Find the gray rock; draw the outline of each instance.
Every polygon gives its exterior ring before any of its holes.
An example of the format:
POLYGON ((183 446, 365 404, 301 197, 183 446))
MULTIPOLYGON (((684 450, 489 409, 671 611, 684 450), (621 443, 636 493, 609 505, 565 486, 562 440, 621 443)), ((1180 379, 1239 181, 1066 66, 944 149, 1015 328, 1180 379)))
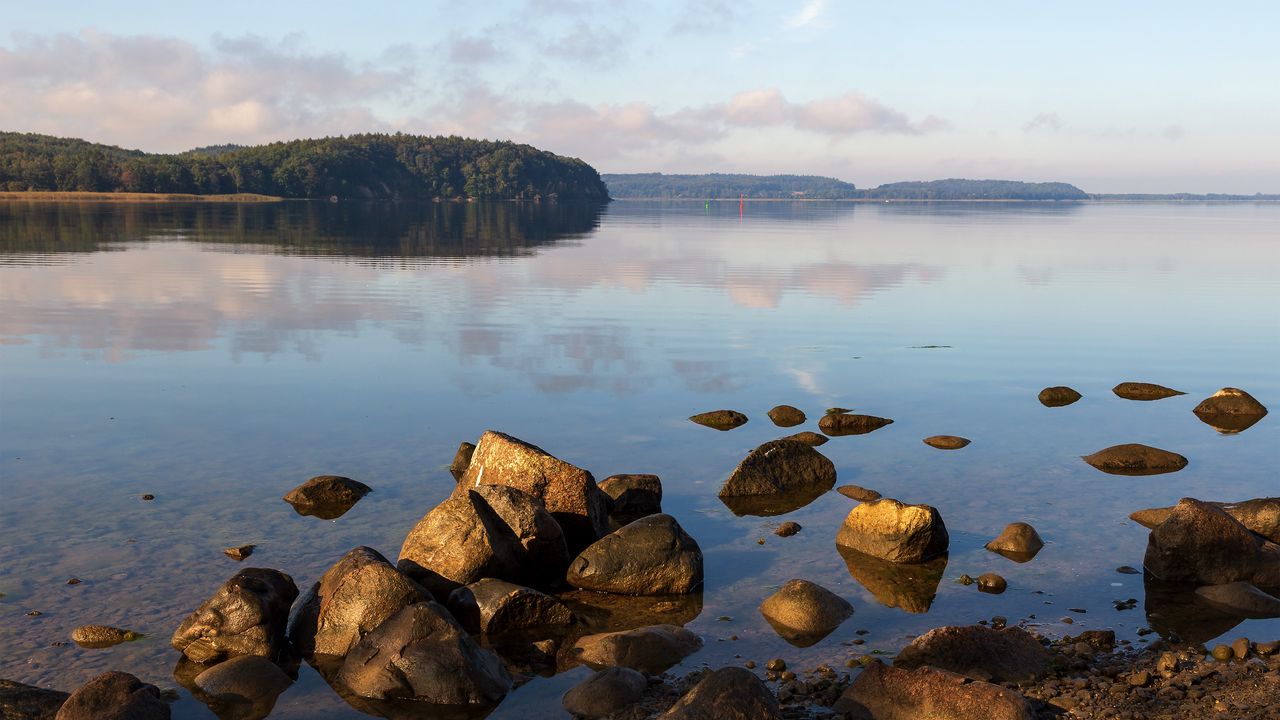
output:
POLYGON ((642 518, 608 535, 586 549, 571 563, 567 576, 569 584, 582 589, 633 595, 689 594, 703 583, 703 555, 696 541, 685 532, 674 518, 663 513, 642 518))
POLYGON ((893 423, 891 419, 867 415, 843 413, 826 414, 819 420, 819 429, 824 433, 830 436, 842 436, 866 434, 874 431, 893 423))
POLYGON ((1183 498, 1167 519, 1150 532, 1144 562, 1146 570, 1161 581, 1196 585, 1219 585, 1243 580, 1261 588, 1280 586, 1280 546, 1266 541, 1250 531, 1221 508, 1190 498, 1183 498))
POLYGON ((983 626, 949 626, 934 629, 916 638, 898 653, 893 666, 909 670, 924 666, 929 666, 957 673, 974 679, 995 682, 1014 682, 1040 680, 1050 669, 1050 655, 1035 637, 1020 628, 1014 627, 998 630, 983 626))
POLYGON ((1015 691, 982 681, 972 681, 959 674, 924 666, 913 670, 885 666, 877 661, 868 665, 832 707, 833 711, 860 720, 926 720, 1033 720, 1035 716, 1027 700, 1015 691))
POLYGON ((717 410, 700 413, 688 418, 694 423, 722 431, 732 430, 748 422, 747 416, 739 412, 731 410, 717 410))
POLYGON ((712 672, 691 689, 661 716, 661 720, 779 720, 781 716, 778 701, 766 685, 753 673, 743 668, 730 666, 712 672))
POLYGON ((767 442, 751 451, 739 464, 722 486, 718 493, 721 498, 780 495, 810 491, 823 493, 831 489, 836 479, 836 471, 833 463, 812 447, 797 441, 783 439, 767 442))
POLYGON ((609 477, 599 483, 600 490, 610 498, 610 515, 615 518, 632 519, 661 512, 662 488, 660 479, 657 475, 647 474, 617 474, 609 477))
POLYGON ((335 519, 344 514, 371 490, 369 486, 346 477, 327 475, 313 477, 291 491, 282 498, 291 505, 298 514, 326 519, 335 519))
POLYGON ((290 608, 298 593, 292 578, 276 570, 259 568, 247 568, 237 573, 223 584, 214 595, 183 621, 171 638, 172 645, 193 661, 206 664, 228 656, 243 655, 256 655, 279 660, 287 651, 285 632, 290 608))
POLYGON ((948 548, 949 538, 945 525, 936 509, 927 505, 907 505, 889 497, 856 505, 846 518, 837 536, 837 545, 897 563, 920 563, 945 554, 948 548))
POLYGON ((59 709, 69 696, 68 693, 45 689, 8 680, 0 679, 0 720, 54 720, 59 709))
POLYGON ((802 424, 806 421, 805 413, 797 408, 789 405, 779 405, 768 411, 768 416, 774 424, 780 427, 791 427, 802 424))
POLYGON ((811 646, 832 632, 855 612, 853 606, 841 597, 814 583, 803 579, 794 579, 787 582, 760 605, 758 609, 778 634, 790 643, 799 647, 811 646))
POLYGON ((562 626, 574 623, 574 617, 567 607, 553 598, 536 590, 495 579, 484 579, 456 590, 449 596, 448 605, 453 615, 464 628, 473 633, 499 634, 551 626, 562 626))
POLYGON ((1185 394, 1186 393, 1156 384, 1141 382, 1121 382, 1113 388, 1113 393, 1120 398, 1139 401, 1152 401, 1185 394))
POLYGON ((623 667, 612 667, 598 672, 572 688, 563 696, 562 703, 565 710, 578 717, 591 719, 604 718, 637 702, 641 697, 648 686, 645 676, 637 671, 623 667))
POLYGON ((273 663, 259 656, 238 656, 203 671, 194 678, 194 684, 199 690, 222 706, 220 716, 232 715, 239 720, 246 720, 266 718, 274 708, 277 698, 292 685, 292 679, 273 663))
POLYGON ((134 676, 124 672, 110 671, 95 677, 68 697, 56 714, 56 720, 169 720, 171 708, 161 699, 159 691, 155 686, 143 683, 134 676))
POLYGON ((1259 589, 1251 584, 1244 582, 1235 582, 1219 585, 1202 586, 1196 589, 1196 595, 1204 599, 1219 609, 1248 618, 1280 618, 1280 599, 1259 589))
POLYGON ((1063 386, 1056 386, 1043 389, 1038 395, 1038 399, 1041 404, 1047 407, 1060 407, 1069 405, 1074 403, 1081 399, 1081 394, 1069 387, 1063 386))
POLYGON ((1090 455, 1081 458, 1096 469, 1111 474, 1133 476, 1142 476, 1175 472, 1184 468, 1189 463, 1185 457, 1176 453, 1136 443, 1128 443, 1109 447, 1090 455))
POLYGON ((631 668, 647 675, 656 675, 662 673, 702 647, 702 641, 700 637, 682 627, 673 625, 654 625, 623 631, 587 635, 579 639, 572 649, 572 654, 580 661, 594 668, 617 666, 631 668))
POLYGON ((1026 562, 1032 559, 1043 548, 1044 544, 1034 527, 1029 524, 1021 522, 1016 522, 1007 525, 1000 535, 985 545, 987 550, 1003 555, 1017 562, 1026 562))

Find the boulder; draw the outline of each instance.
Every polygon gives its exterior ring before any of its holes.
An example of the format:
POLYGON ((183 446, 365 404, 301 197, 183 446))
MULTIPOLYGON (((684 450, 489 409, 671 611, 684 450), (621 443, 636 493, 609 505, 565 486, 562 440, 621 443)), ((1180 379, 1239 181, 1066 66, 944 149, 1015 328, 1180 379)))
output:
POLYGON ((290 622, 289 635, 299 652, 308 657, 317 654, 342 656, 346 654, 363 636, 406 606, 433 599, 429 592, 397 571, 384 556, 370 548, 361 546, 350 551, 324 573, 303 598, 290 622))
POLYGON ((845 520, 837 535, 837 545, 846 547, 896 563, 920 563, 947 553, 949 537, 941 516, 935 508, 924 504, 907 505, 889 497, 874 501, 861 503, 853 508, 845 520))
POLYGON ((1249 428, 1267 414, 1267 408, 1246 392, 1237 388, 1228 387, 1220 390, 1197 405, 1193 412, 1202 421, 1225 434, 1237 433, 1249 428))
POLYGON ((515 574, 508 579, 538 586, 557 584, 563 576, 571 558, 564 533, 558 522, 537 497, 513 487, 502 485, 481 485, 471 488, 470 492, 479 496, 487 509, 497 516, 518 542, 513 549, 517 566, 515 574))
POLYGON ((132 674, 110 671, 97 676, 69 696, 55 715, 56 720, 167 720, 171 717, 169 705, 160 697, 159 688, 142 682, 132 674))
POLYGON ((496 579, 483 579, 464 587, 458 588, 448 597, 448 607, 452 614, 467 631, 473 633, 499 634, 544 627, 570 625, 575 619, 566 606, 542 592, 496 579))
POLYGON ((849 498, 861 502, 868 502, 878 500, 883 496, 878 491, 851 484, 847 484, 836 487, 836 491, 849 498))
POLYGON ((911 670, 886 666, 877 661, 867 666, 833 706, 832 710, 858 720, 987 720, 1034 720, 1035 716, 1028 701, 1018 692, 987 682, 970 680, 959 674, 927 667, 911 670))
POLYGON ((748 417, 739 412, 731 410, 716 410, 696 414, 688 418, 692 422, 721 431, 727 431, 738 427, 748 422, 748 417))
POLYGON ((1142 476, 1174 472, 1182 469, 1189 463, 1185 457, 1176 453, 1136 443, 1128 443, 1109 447, 1090 455, 1082 457, 1086 462, 1097 469, 1110 474, 1134 476, 1142 476))
POLYGON ((1251 584, 1244 582, 1234 582, 1220 585, 1203 586, 1196 589, 1196 595, 1222 610, 1248 618, 1280 618, 1280 599, 1259 589, 1251 584))
POLYGON ((594 668, 602 668, 616 666, 631 668, 647 675, 656 675, 662 673, 702 647, 702 638, 680 626, 672 625, 654 625, 623 631, 588 635, 580 638, 572 648, 572 652, 578 660, 594 668))
POLYGON ((674 518, 663 513, 642 518, 608 535, 587 548, 571 563, 567 576, 568 583, 580 589, 632 595, 689 594, 703 583, 703 555, 696 541, 685 532, 674 518))
POLYGON ((1185 394, 1186 393, 1156 384, 1140 382, 1121 382, 1113 388, 1113 393, 1121 398, 1138 401, 1152 401, 1185 394))
POLYGON ((999 536, 985 545, 986 549, 1002 555, 1020 563, 1029 561, 1043 548, 1044 544, 1037 532, 1029 523, 1015 522, 1006 526, 999 536))
POLYGON ((629 668, 621 667, 612 667, 597 672, 566 692, 562 699, 563 708, 574 716, 591 719, 604 718, 637 702, 641 697, 648 686, 647 680, 643 674, 629 668))
POLYGON ((768 416, 775 425, 781 427, 791 427, 802 424, 806 421, 806 416, 804 412, 790 405, 779 405, 768 411, 768 416))
POLYGON ((228 656, 243 655, 257 655, 276 660, 284 657, 288 649, 285 633, 290 608, 299 593, 291 577, 276 570, 259 568, 247 568, 235 574, 218 589, 215 594, 182 622, 171 638, 172 646, 197 663, 209 663, 228 656))
POLYGON ((110 647, 127 641, 136 639, 140 637, 137 633, 109 626, 99 625, 86 625, 75 628, 70 637, 80 647, 95 649, 110 647))
POLYGON ((782 717, 778 701, 766 685, 754 674, 744 668, 729 666, 711 672, 686 693, 670 708, 660 716, 660 720, 778 720, 782 717))
POLYGON ((1191 498, 1183 498, 1165 521, 1151 530, 1144 559, 1145 570, 1163 582, 1192 584, 1197 586, 1225 584, 1240 581, 1248 582, 1260 587, 1280 586, 1280 547, 1251 532, 1223 509, 1191 498))
POLYGON ((1038 399, 1041 404, 1047 407, 1063 407, 1074 403, 1081 399, 1082 395, 1070 387, 1062 386, 1056 386, 1052 387, 1047 387, 1039 392, 1038 399))
POLYGON ((899 652, 894 661, 895 668, 911 669, 927 666, 946 670, 979 680, 994 682, 1019 682, 1040 680, 1049 670, 1051 657, 1049 653, 1033 635, 1016 626, 1000 630, 980 625, 939 627, 919 636, 899 652))
POLYGON ((657 475, 647 474, 617 474, 609 477, 599 483, 600 490, 610 498, 610 515, 615 518, 632 519, 661 512, 662 488, 660 479, 657 475))
POLYGON ((0 678, 0 720, 54 720, 59 709, 70 695, 68 693, 40 688, 0 678))
POLYGON ((288 675, 272 662, 259 656, 238 656, 203 671, 194 678, 194 686, 223 709, 219 716, 230 716, 246 720, 250 718, 266 718, 272 711, 279 695, 291 686, 293 681, 288 675))
POLYGON ((829 441, 828 437, 824 435, 810 431, 803 431, 779 439, 792 440, 803 443, 812 447, 817 447, 822 445, 829 441))
POLYGON ((326 475, 311 478, 285 495, 283 499, 290 504, 299 515, 312 516, 324 519, 336 519, 344 514, 371 490, 369 486, 346 477, 326 475))
POLYGON ((372 699, 411 699, 432 704, 486 706, 498 703, 511 688, 512 679, 497 656, 477 645, 443 607, 432 601, 408 606, 366 635, 350 652, 338 670, 335 680, 353 694, 372 699))
POLYGON ((459 447, 449 467, 450 472, 456 480, 461 480, 470 464, 474 452, 477 447, 473 444, 465 441, 460 443, 459 447))
POLYGON ((488 505, 480 493, 461 488, 423 516, 406 537, 401 549, 397 566, 399 570, 424 586, 435 596, 443 598, 454 589, 487 577, 514 577, 519 574, 518 558, 521 553, 519 541, 514 533, 488 505))
MULTIPOLYGON (((1251 531, 1274 543, 1280 543, 1280 498, 1258 498, 1234 503, 1207 503, 1221 508, 1251 531)), ((1173 506, 1140 510, 1129 515, 1131 519, 1149 529, 1153 528, 1165 521, 1173 511, 1173 506)))
POLYGON ((718 493, 720 498, 788 494, 813 490, 823 493, 831 489, 837 479, 834 463, 812 447, 797 441, 782 439, 767 442, 751 451, 739 464, 724 483, 718 493))
POLYGON ((843 413, 826 414, 819 420, 819 429, 828 436, 836 436, 859 435, 872 432, 893 423, 892 419, 866 415, 843 413))
POLYGON ((948 435, 936 435, 923 439, 924 444, 928 445, 937 449, 948 450, 956 450, 964 448, 972 442, 964 437, 948 435))
POLYGON ((851 576, 875 596, 876 600, 886 607, 899 608, 910 613, 922 614, 928 612, 935 597, 949 559, 944 555, 919 564, 900 564, 869 555, 847 547, 838 546, 837 550, 844 561, 851 576))
POLYGON ((832 632, 855 612, 853 606, 841 597, 814 583, 803 579, 794 579, 787 582, 760 605, 759 610, 777 633, 791 644, 801 648, 811 646, 832 632))
POLYGON ((607 498, 600 491, 590 473, 555 457, 538 447, 499 432, 487 431, 480 438, 461 484, 471 488, 482 484, 505 485, 519 489, 539 499, 561 527, 570 553, 575 553, 608 532, 607 498))

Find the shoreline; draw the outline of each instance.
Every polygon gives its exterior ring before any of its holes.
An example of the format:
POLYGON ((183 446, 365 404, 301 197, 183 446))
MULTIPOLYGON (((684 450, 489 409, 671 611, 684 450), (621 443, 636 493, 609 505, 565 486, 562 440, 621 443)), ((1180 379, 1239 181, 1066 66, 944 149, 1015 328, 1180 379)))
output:
POLYGON ((248 193, 216 195, 204 195, 173 193, 86 192, 76 191, 1 191, 0 201, 55 202, 106 202, 135 203, 180 202, 228 203, 267 203, 282 202, 285 198, 248 193))

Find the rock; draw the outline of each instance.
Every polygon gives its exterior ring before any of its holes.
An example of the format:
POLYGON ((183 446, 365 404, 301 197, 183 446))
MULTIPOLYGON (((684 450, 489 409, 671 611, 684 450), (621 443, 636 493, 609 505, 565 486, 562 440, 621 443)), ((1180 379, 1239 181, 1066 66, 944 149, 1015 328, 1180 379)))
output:
POLYGON ((596 673, 566 692, 562 699, 564 709, 575 716, 590 719, 603 718, 638 702, 649 685, 644 675, 632 669, 623 667, 611 667, 596 673))
POLYGON ((874 490, 851 484, 846 484, 835 488, 837 492, 856 501, 863 502, 868 502, 878 500, 882 497, 881 493, 874 490))
POLYGON ((1280 546, 1266 541, 1246 528, 1221 508, 1190 498, 1183 498, 1167 519, 1150 532, 1144 562, 1146 570, 1157 579, 1167 582, 1201 585, 1218 585, 1241 581, 1249 582, 1258 587, 1280 586, 1280 546))
POLYGON ((1027 700, 1015 691, 982 681, 970 681, 961 675, 928 667, 909 670, 886 666, 877 661, 868 665, 833 706, 832 710, 854 718, 876 720, 999 720, 1032 720, 1035 716, 1027 700))
POLYGON ((899 608, 907 612, 920 614, 928 612, 935 597, 947 564, 946 555, 918 564, 900 564, 874 557, 850 548, 837 546, 839 553, 844 560, 851 576, 874 595, 877 601, 886 606, 899 608))
MULTIPOLYGON (((1280 543, 1280 498, 1258 498, 1234 503, 1207 503, 1221 508, 1251 531, 1274 543, 1280 543)), ((1173 506, 1158 508, 1153 508, 1136 511, 1129 518, 1150 529, 1165 521, 1173 511, 1173 506)))
POLYGON ((802 424, 806 421, 806 416, 804 412, 792 406, 786 405, 778 405, 767 412, 769 417, 778 427, 791 427, 802 424))
POLYGON ((470 464, 476 447, 474 444, 465 441, 460 443, 459 447, 449 467, 450 472, 456 480, 461 480, 470 464))
POLYGON ((1060 407, 1069 405, 1074 403, 1081 399, 1082 395, 1070 387, 1062 386, 1055 386, 1042 389, 1038 396, 1039 402, 1046 407, 1060 407))
POLYGON ((1280 598, 1271 595, 1246 582, 1233 582, 1219 585, 1202 586, 1196 589, 1196 595, 1206 600, 1219 609, 1248 618, 1280 618, 1280 598))
POLYGON ((8 680, 0 679, 0 720, 54 720, 59 709, 70 695, 67 693, 45 689, 8 680))
POLYGON ((251 555, 256 546, 251 544, 244 545, 226 548, 223 551, 224 554, 237 561, 242 561, 251 555))
POLYGON ((586 549, 571 563, 566 580, 574 587, 602 592, 636 595, 682 594, 692 592, 703 583, 703 555, 698 545, 670 515, 658 514, 642 518, 608 535, 586 549))
POLYGON ((169 720, 171 708, 161 699, 159 690, 155 686, 143 683, 132 674, 110 671, 95 677, 68 697, 56 714, 56 720, 169 720))
POLYGON ((955 450, 963 448, 970 444, 971 441, 963 437, 948 435, 937 435, 928 437, 923 440, 925 444, 938 449, 947 450, 955 450))
POLYGON ((977 584, 979 591, 991 594, 1002 594, 1007 588, 1007 582, 1003 577, 995 573, 984 573, 977 578, 977 584))
POLYGON ((234 708, 234 715, 225 711, 219 715, 241 718, 266 718, 272 711, 278 697, 292 685, 293 680, 271 661, 258 656, 238 656, 203 671, 194 678, 194 685, 203 693, 219 703, 234 708))
POLYGON ((883 559, 899 563, 919 563, 947 553, 949 538, 945 525, 936 509, 927 505, 906 505, 894 499, 883 498, 855 506, 845 519, 836 539, 837 545, 847 547, 883 559))
POLYGON ((1211 653, 1212 657, 1219 662, 1228 662, 1234 655, 1232 648, 1225 644, 1217 644, 1213 649, 1211 653))
POLYGON ((1138 401, 1152 401, 1186 394, 1186 393, 1156 384, 1140 382, 1121 382, 1113 388, 1113 393, 1121 398, 1138 401))
POLYGON ((140 637, 137 633, 109 626, 99 625, 86 625, 75 628, 71 634, 71 638, 78 646, 95 649, 109 647, 140 637))
POLYGON ((1251 642, 1245 637, 1235 639, 1231 644, 1231 649, 1234 656, 1237 660, 1243 660, 1247 658, 1251 650, 1251 642))
POLYGON ((692 422, 721 431, 727 431, 738 427, 748 422, 747 416, 739 412, 731 410, 715 410, 694 415, 689 418, 692 422))
POLYGON ((340 476, 325 475, 313 477, 284 496, 284 500, 290 504, 299 515, 312 516, 324 519, 336 519, 344 514, 371 490, 369 486, 349 478, 340 476))
POLYGON ((481 498, 485 506, 496 515, 515 537, 517 544, 514 548, 517 570, 510 579, 534 585, 544 586, 558 583, 570 561, 567 541, 559 523, 538 498, 513 487, 502 485, 479 485, 469 490, 481 498))
POLYGON ((538 447, 502 433, 487 431, 482 435, 461 483, 470 488, 483 484, 504 485, 519 489, 539 499, 561 527, 571 556, 608 532, 607 498, 600 491, 590 473, 555 457, 538 447))
POLYGON ((567 607, 553 598, 536 590, 495 579, 486 578, 456 590, 448 597, 448 606, 453 615, 469 633, 499 634, 550 626, 561 626, 573 623, 574 617, 567 607))
POLYGON ((1112 446, 1082 458, 1089 464, 1097 469, 1110 474, 1134 476, 1142 476, 1174 472, 1182 469, 1189 463, 1185 457, 1172 452, 1136 443, 1112 446))
POLYGON ((809 647, 828 635, 853 614, 853 606, 841 597, 814 583, 803 579, 794 579, 787 582, 759 606, 759 611, 779 635, 796 647, 809 647))
POLYGON ((171 638, 172 645, 193 661, 206 664, 228 656, 243 655, 256 655, 279 660, 287 650, 285 631, 290 608, 299 593, 291 577, 276 570, 259 568, 247 568, 235 574, 218 589, 215 594, 182 622, 171 638))
POLYGON ((792 440, 803 443, 812 447, 817 447, 822 445, 829 441, 828 437, 824 435, 810 431, 802 431, 779 439, 792 440))
POLYGON ((343 656, 366 634, 407 606, 433 599, 426 590, 397 571, 384 556, 370 548, 361 546, 351 550, 325 572, 322 577, 303 598, 290 622, 289 635, 300 652, 307 657, 317 654, 343 656))
POLYGON ((656 675, 662 673, 702 647, 701 637, 681 627, 673 625, 653 625, 626 631, 595 634, 581 637, 572 648, 573 654, 581 661, 594 668, 617 666, 631 668, 647 675, 656 675))
POLYGON ((782 717, 778 701, 766 685, 753 673, 743 668, 725 667, 710 673, 687 692, 670 708, 660 716, 660 720, 778 720, 782 717))
POLYGON ((1026 523, 1020 522, 1008 524, 1000 535, 985 546, 987 550, 998 553, 1020 563, 1029 561, 1042 549, 1044 544, 1034 527, 1026 523))
POLYGON ((739 464, 722 486, 718 494, 721 498, 730 497, 776 495, 815 490, 826 492, 834 485, 836 477, 834 464, 811 446, 795 441, 782 439, 767 442, 751 451, 739 464))
POLYGON ((661 512, 662 488, 660 479, 657 475, 647 474, 617 474, 609 477, 599 483, 599 489, 610 498, 610 516, 631 519, 661 512))
POLYGON ((1202 401, 1193 411, 1199 419, 1225 434, 1241 432, 1249 428, 1267 414, 1267 408, 1245 391, 1228 387, 1220 390, 1212 396, 1202 401))
POLYGON ((802 530, 802 526, 792 521, 789 521, 782 523, 774 530, 774 534, 780 537, 789 537, 798 533, 802 530))
POLYGON ((866 415, 842 413, 824 415, 819 422, 819 429, 824 433, 830 436, 841 436, 865 434, 872 432, 893 423, 892 419, 866 415))
POLYGON ((1258 642, 1255 647, 1257 653, 1262 656, 1270 656, 1280 652, 1280 641, 1271 641, 1267 642, 1258 642))
POLYGON ((1021 628, 1015 627, 998 630, 979 625, 966 626, 948 626, 934 629, 916 638, 898 654, 894 661, 895 668, 911 669, 929 666, 960 674, 973 679, 994 682, 1022 682, 1039 680, 1049 672, 1051 656, 1035 637, 1021 628))
POLYGON ((441 606, 432 601, 405 607, 365 636, 350 652, 337 672, 336 681, 355 695, 376 699, 413 699, 432 704, 489 706, 498 703, 511 688, 512 679, 497 656, 478 646, 441 606))

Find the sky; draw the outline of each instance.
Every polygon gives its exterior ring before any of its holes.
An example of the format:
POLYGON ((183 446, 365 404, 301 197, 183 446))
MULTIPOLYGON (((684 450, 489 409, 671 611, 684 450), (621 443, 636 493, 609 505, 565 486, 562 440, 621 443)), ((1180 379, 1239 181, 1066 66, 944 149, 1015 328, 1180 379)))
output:
POLYGON ((894 181, 959 177, 1071 182, 1090 192, 1280 192, 1280 55, 1275 45, 1280 6, 1266 2, 1197 3, 1170 1, 1044 3, 1028 1, 874 3, 860 0, 695 0, 668 2, 564 0, 488 0, 484 3, 280 1, 185 3, 120 0, 116 2, 14 3, 0 20, 0 129, 63 135, 161 153, 223 143, 247 144, 368 131, 446 134, 517 141, 585 160, 602 172, 732 172, 830 175, 866 187, 894 181))

